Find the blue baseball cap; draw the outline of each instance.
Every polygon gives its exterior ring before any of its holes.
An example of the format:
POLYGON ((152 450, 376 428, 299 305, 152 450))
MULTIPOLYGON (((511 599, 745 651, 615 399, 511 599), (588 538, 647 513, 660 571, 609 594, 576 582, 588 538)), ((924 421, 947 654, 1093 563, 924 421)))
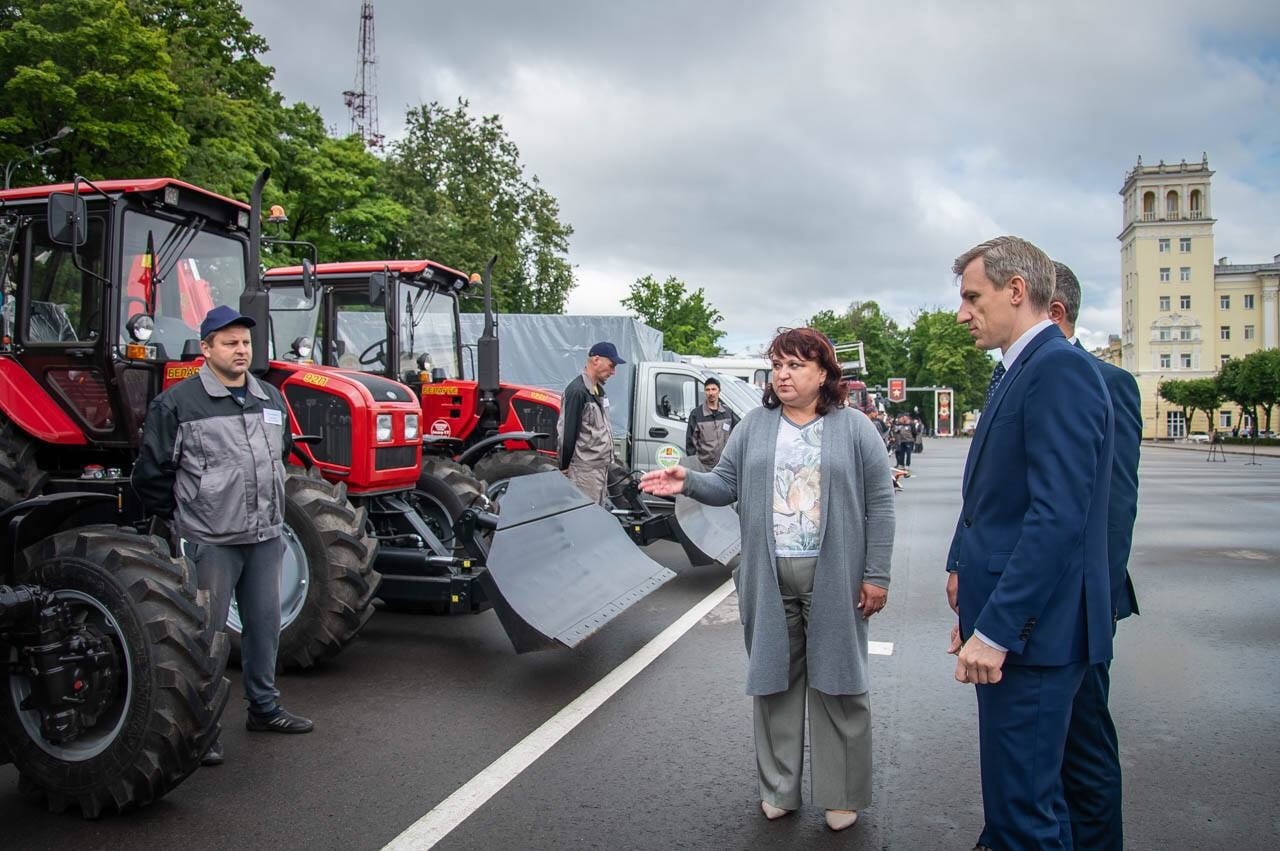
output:
POLYGON ((210 310, 202 322, 200 328, 200 339, 207 339, 209 335, 232 325, 239 325, 251 328, 257 324, 252 318, 241 314, 229 306, 221 305, 210 310))
POLYGON ((610 342, 605 341, 594 344, 589 351, 589 356, 602 356, 607 358, 615 365, 627 363, 619 354, 615 345, 610 342))

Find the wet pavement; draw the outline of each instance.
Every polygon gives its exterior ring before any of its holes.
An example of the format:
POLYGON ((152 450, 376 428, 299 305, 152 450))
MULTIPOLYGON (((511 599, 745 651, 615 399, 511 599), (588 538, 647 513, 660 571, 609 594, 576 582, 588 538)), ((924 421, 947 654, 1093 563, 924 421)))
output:
MULTIPOLYGON (((970 849, 981 826, 973 688, 953 682, 953 660, 943 652, 951 619, 943 595, 943 559, 958 507, 959 477, 968 442, 932 440, 898 500, 899 520, 890 605, 872 624, 871 639, 893 643, 892 655, 871 657, 876 801, 852 830, 832 835, 812 806, 774 824, 759 816, 750 728, 751 702, 742 693, 744 652, 732 596, 439 843, 438 848, 466 849, 839 847, 861 849, 970 849)), ((302 738, 248 734, 239 703, 225 715, 227 765, 199 771, 165 799, 135 814, 93 822, 39 811, 19 798, 13 766, 0 767, 0 847, 18 849, 179 848, 380 849, 726 581, 723 567, 691 567, 678 548, 657 543, 649 553, 680 575, 573 651, 515 656, 493 613, 452 618, 378 613, 355 644, 322 670, 280 679, 286 705, 317 720, 317 732, 302 738)), ((1143 615, 1120 624, 1113 675, 1113 703, 1125 772, 1127 846, 1135 849, 1280 848, 1280 457, 1209 464, 1199 453, 1145 447, 1132 569, 1143 615)))

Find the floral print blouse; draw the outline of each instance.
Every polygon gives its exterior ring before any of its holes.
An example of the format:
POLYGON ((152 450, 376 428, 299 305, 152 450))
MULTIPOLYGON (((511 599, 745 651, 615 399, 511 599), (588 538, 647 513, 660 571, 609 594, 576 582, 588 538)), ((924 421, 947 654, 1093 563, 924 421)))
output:
POLYGON ((773 502, 773 517, 775 552, 777 556, 789 558, 814 557, 818 555, 821 512, 820 497, 820 460, 823 417, 819 417, 802 427, 796 426, 783 416, 780 423, 775 451, 775 468, 773 502))

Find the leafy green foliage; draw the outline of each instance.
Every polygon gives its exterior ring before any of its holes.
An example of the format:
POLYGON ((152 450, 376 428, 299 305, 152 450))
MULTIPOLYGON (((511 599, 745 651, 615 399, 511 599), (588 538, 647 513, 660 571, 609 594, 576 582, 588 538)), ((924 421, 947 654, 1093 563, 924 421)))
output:
POLYGON ((823 333, 835 343, 862 341, 864 345, 864 356, 867 367, 866 380, 869 385, 886 387, 888 377, 904 377, 907 364, 907 335, 892 318, 886 315, 876 301, 853 301, 844 313, 838 314, 830 310, 821 311, 810 318, 807 324, 823 333))
POLYGON ((77 173, 93 178, 177 174, 184 162, 189 136, 174 116, 184 104, 171 73, 171 58, 164 33, 144 26, 122 0, 17 0, 0 9, 0 65, 6 75, 0 96, 0 156, 7 160, 30 154, 29 146, 56 133, 62 126, 71 126, 75 133, 57 142, 58 153, 15 168, 13 185, 67 180, 77 173))
POLYGON ((646 324, 663 332, 665 348, 686 355, 714 356, 725 354, 718 342, 726 333, 715 327, 723 320, 723 315, 707 301, 702 287, 690 294, 684 282, 673 276, 660 283, 651 275, 646 275, 631 285, 629 294, 621 304, 646 324))
POLYGON ((956 322, 954 311, 936 309, 919 313, 912 327, 907 331, 908 367, 906 371, 909 386, 950 386, 955 392, 956 410, 966 411, 982 407, 995 362, 987 353, 976 347, 966 327, 956 322))
POLYGON ((1273 408, 1280 403, 1280 349, 1266 349, 1251 353, 1242 359, 1233 359, 1223 365, 1216 379, 1217 385, 1222 396, 1252 412, 1254 424, 1259 424, 1258 412, 1260 408, 1263 414, 1261 428, 1265 431, 1271 431, 1273 408))
POLYGON ((499 257, 494 275, 496 308, 504 312, 559 313, 576 282, 567 254, 572 228, 559 220, 559 204, 541 185, 536 176, 526 175, 516 145, 509 139, 498 115, 472 117, 467 101, 460 99, 452 110, 434 102, 408 112, 405 137, 395 144, 388 160, 382 190, 408 212, 408 219, 396 238, 401 256, 428 257, 466 271, 478 271, 494 253, 499 257))

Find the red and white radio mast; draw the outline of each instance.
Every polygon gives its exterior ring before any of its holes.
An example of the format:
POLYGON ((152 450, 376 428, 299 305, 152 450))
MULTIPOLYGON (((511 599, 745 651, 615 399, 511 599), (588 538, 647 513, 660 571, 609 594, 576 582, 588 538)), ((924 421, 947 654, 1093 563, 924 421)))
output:
POLYGON ((368 148, 381 149, 384 144, 384 136, 379 132, 377 97, 377 87, 373 0, 364 0, 361 7, 356 76, 353 89, 343 92, 345 105, 349 108, 350 120, 350 133, 359 135, 368 148))

